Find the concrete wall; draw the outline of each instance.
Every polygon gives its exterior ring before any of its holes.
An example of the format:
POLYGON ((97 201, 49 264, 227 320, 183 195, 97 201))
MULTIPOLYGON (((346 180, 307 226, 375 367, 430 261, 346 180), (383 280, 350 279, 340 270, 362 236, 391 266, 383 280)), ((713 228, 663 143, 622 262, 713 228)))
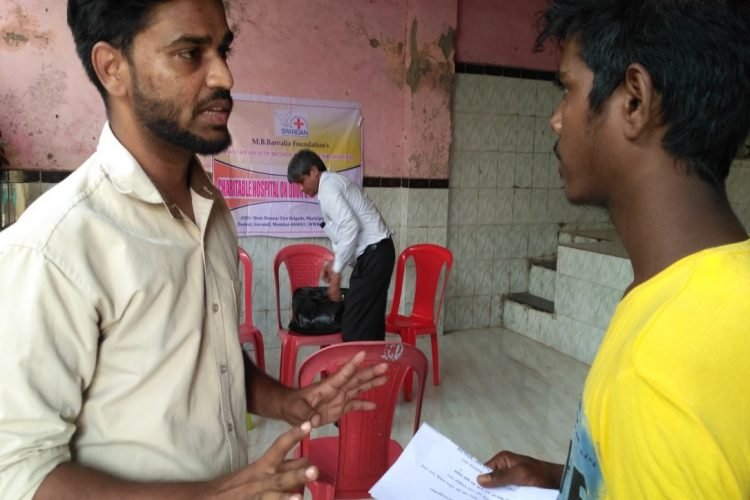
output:
MULTIPOLYGON (((453 34, 456 28, 457 0, 378 0, 347 2, 332 0, 289 0, 282 3, 274 0, 226 1, 230 25, 237 35, 231 62, 236 92, 361 102, 365 121, 365 176, 447 178, 451 135, 450 102, 453 77, 453 34)), ((12 169, 74 169, 93 151, 105 118, 102 103, 92 84, 88 81, 77 58, 65 18, 66 2, 55 0, 5 0, 0 6, 0 138, 12 169)))

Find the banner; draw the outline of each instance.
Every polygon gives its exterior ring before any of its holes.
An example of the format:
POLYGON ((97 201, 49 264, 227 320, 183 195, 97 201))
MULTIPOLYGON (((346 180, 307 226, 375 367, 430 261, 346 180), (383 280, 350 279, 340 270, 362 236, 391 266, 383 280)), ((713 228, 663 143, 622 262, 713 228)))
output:
POLYGON ((299 149, 311 149, 321 156, 328 169, 345 175, 361 186, 363 178, 361 108, 360 103, 313 100, 257 95, 233 94, 234 107, 228 123, 233 142, 226 151, 212 158, 213 177, 214 183, 226 199, 235 221, 239 236, 258 235, 294 238, 326 236, 320 226, 322 218, 317 200, 302 193, 298 185, 287 182, 287 168, 289 160, 299 149))

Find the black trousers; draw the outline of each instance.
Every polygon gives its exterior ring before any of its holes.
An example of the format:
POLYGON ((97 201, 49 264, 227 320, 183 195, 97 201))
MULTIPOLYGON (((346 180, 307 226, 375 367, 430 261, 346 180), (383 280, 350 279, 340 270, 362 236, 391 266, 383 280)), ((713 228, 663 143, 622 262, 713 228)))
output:
POLYGON ((391 238, 387 238, 367 248, 363 254, 358 257, 349 281, 349 290, 344 299, 344 310, 341 330, 344 341, 377 340, 385 340, 385 319, 388 290, 395 262, 395 249, 391 238))

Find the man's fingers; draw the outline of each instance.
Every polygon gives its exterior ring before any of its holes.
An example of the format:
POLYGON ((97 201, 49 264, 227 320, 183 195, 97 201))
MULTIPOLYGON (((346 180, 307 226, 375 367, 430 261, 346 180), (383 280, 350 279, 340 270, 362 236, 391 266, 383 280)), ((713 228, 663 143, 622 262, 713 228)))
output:
POLYGON ((336 388, 343 388, 348 391, 355 389, 359 392, 381 385, 387 381, 388 377, 385 375, 388 370, 388 363, 383 363, 365 368, 358 369, 365 356, 365 352, 361 352, 356 355, 348 362, 332 377, 331 381, 336 388))
POLYGON ((277 468, 277 472, 284 472, 301 468, 306 468, 309 464, 309 460, 303 457, 298 458, 288 459, 283 461, 277 468))
POLYGON ((522 458, 527 458, 509 451, 500 451, 484 464, 493 469, 504 469, 512 467, 521 461, 522 458))
POLYGON ((388 363, 382 363, 364 368, 360 367, 366 356, 365 351, 361 351, 350 359, 333 374, 312 386, 302 389, 305 399, 311 407, 317 410, 316 414, 309 417, 312 426, 317 427, 323 423, 337 420, 341 414, 354 409, 367 410, 375 407, 355 399, 362 392, 387 383, 388 377, 388 363))
POLYGON ((511 485, 522 484, 524 483, 519 482, 519 475, 516 468, 510 468, 508 469, 496 469, 489 473, 478 476, 477 480, 480 485, 487 488, 511 485))
POLYGON ((347 392, 347 395, 354 396, 357 394, 382 385, 386 383, 389 377, 386 375, 375 376, 374 372, 369 374, 364 374, 361 376, 357 376, 347 383, 343 390, 347 392))
POLYGON ((355 400, 350 400, 345 406, 343 413, 347 413, 351 411, 366 411, 373 410, 377 407, 376 403, 371 401, 355 400))
POLYGON ((311 417, 310 421, 314 429, 321 426, 323 422, 323 418, 321 414, 317 413, 311 417))
MULTIPOLYGON (((300 425, 306 422, 310 422, 313 417, 317 412, 313 406, 307 398, 299 394, 292 402, 287 405, 284 420, 285 420, 293 425, 300 425)), ((313 423, 311 427, 316 427, 313 423)))
POLYGON ((293 428, 279 436, 258 461, 260 463, 269 470, 274 471, 284 460, 287 455, 310 431, 312 427, 310 422, 304 422, 299 426, 293 428))
POLYGON ((325 382, 337 389, 344 387, 355 375, 358 367, 361 364, 365 357, 365 351, 361 351, 355 355, 336 372, 332 375, 325 379, 325 382))
POLYGON ((387 363, 383 363, 376 366, 358 370, 356 363, 360 363, 359 354, 333 375, 329 377, 320 383, 322 387, 310 394, 310 402, 311 406, 316 407, 318 402, 325 398, 329 390, 337 392, 342 399, 342 403, 347 400, 355 398, 359 394, 370 389, 383 385, 387 382, 389 376, 384 373, 389 369, 387 363), (322 391, 327 384, 329 389, 322 391))
POLYGON ((503 485, 499 483, 494 477, 496 471, 495 471, 477 476, 477 480, 478 484, 486 488, 490 488, 495 487, 503 485))
POLYGON ((509 485, 530 486, 553 488, 559 486, 560 478, 562 474, 562 466, 558 464, 553 464, 526 456, 504 451, 494 456, 486 465, 494 470, 489 473, 478 476, 477 480, 480 485, 486 487, 493 487, 509 485))
POLYGON ((228 498, 236 498, 269 499, 276 500, 296 498, 302 500, 302 496, 298 494, 308 482, 317 479, 318 471, 316 467, 310 466, 306 458, 286 460, 285 456, 300 440, 310 432, 311 426, 308 421, 298 427, 295 427, 279 436, 261 458, 238 471, 217 481, 215 487, 215 493, 226 494, 228 498))
MULTIPOLYGON (((319 472, 316 466, 308 466, 304 467, 299 467, 267 476, 260 481, 258 486, 259 494, 252 498, 269 499, 278 499, 295 498, 292 493, 302 489, 304 485, 318 478, 319 472)), ((297 498, 302 499, 301 494, 297 498)))

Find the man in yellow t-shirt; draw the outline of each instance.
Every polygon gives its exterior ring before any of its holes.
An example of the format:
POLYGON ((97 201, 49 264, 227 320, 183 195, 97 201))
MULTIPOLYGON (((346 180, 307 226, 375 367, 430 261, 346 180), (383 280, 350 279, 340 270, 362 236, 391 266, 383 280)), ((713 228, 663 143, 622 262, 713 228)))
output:
POLYGON ((550 39, 561 43, 559 82, 565 93, 549 124, 559 137, 555 146, 566 195, 572 203, 606 207, 630 258, 635 276, 615 314, 587 378, 566 467, 505 451, 499 453, 487 463, 494 471, 477 478, 484 487, 514 484, 560 488, 559 498, 676 499, 697 498, 750 499, 750 295, 750 239, 726 199, 725 180, 733 158, 750 128, 750 3, 721 0, 552 0, 543 15, 538 47, 550 39))

